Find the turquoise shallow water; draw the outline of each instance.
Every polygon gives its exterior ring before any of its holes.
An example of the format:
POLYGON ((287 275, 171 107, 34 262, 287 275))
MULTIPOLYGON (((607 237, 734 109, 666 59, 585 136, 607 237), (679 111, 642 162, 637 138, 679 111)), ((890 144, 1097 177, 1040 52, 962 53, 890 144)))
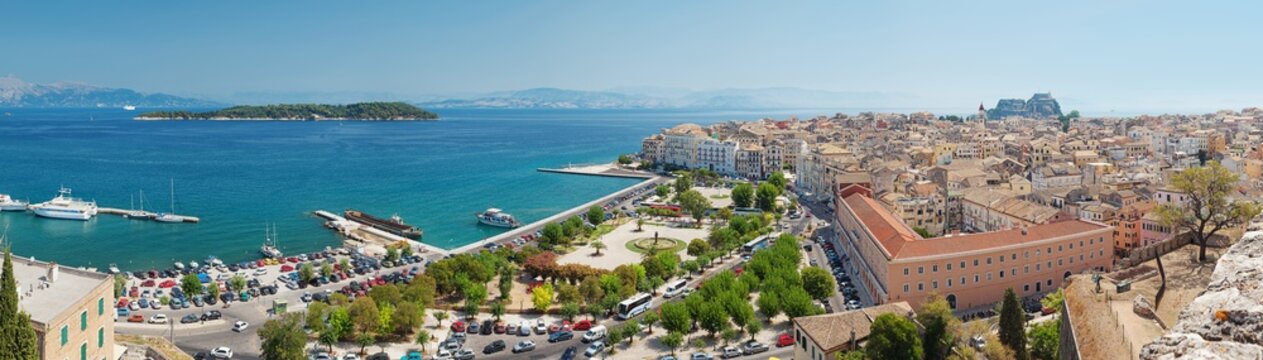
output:
POLYGON ((471 214, 491 206, 503 208, 528 223, 631 185, 637 180, 540 173, 535 168, 609 161, 621 153, 638 151, 642 137, 683 121, 702 123, 785 115, 793 112, 708 112, 539 110, 446 110, 439 122, 149 122, 129 120, 136 113, 109 109, 3 109, 9 116, 0 115, 0 192, 37 203, 52 198, 60 184, 72 188, 76 196, 97 200, 101 207, 129 208, 130 196, 144 189, 147 209, 169 209, 169 181, 174 180, 177 213, 202 217, 201 224, 169 224, 133 221, 104 214, 88 222, 40 219, 28 213, 0 213, 0 226, 8 227, 8 237, 16 253, 72 265, 101 267, 113 262, 125 269, 141 269, 216 255, 230 262, 255 259, 267 222, 276 224, 284 252, 314 251, 339 242, 311 211, 355 208, 381 216, 396 214, 425 230, 425 242, 450 249, 502 231, 477 225, 471 214))

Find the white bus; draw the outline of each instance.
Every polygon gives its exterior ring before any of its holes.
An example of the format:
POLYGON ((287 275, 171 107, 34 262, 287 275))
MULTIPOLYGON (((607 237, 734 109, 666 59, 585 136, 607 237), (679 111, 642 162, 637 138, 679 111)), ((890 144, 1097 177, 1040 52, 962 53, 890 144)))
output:
POLYGON ((626 300, 619 303, 617 307, 617 317, 622 320, 625 320, 640 314, 648 310, 652 305, 652 298, 649 294, 639 293, 626 300))
POLYGON ((671 283, 667 286, 663 297, 670 298, 680 294, 686 287, 687 283, 686 280, 681 279, 671 283))

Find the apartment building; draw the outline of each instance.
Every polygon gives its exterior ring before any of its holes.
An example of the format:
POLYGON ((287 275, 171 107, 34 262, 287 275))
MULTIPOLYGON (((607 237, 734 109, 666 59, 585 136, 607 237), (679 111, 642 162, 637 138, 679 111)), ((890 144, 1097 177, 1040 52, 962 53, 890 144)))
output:
POLYGON ((113 331, 115 316, 113 289, 113 276, 101 273, 60 266, 55 263, 42 262, 13 256, 13 267, 19 293, 19 307, 30 315, 33 326, 37 333, 41 359, 113 360, 114 348, 113 331))

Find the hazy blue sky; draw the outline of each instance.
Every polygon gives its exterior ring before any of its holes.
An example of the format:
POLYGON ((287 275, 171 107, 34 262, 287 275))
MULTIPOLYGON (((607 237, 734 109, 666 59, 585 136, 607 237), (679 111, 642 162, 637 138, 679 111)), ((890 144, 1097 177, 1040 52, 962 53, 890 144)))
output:
POLYGON ((925 106, 954 105, 1047 91, 1090 108, 1203 107, 1263 105, 1260 3, 1187 1, 820 1, 569 1, 445 1, 2 1, 0 9, 0 72, 37 82, 76 81, 148 91, 211 95, 237 92, 366 91, 413 95, 458 94, 549 86, 593 90, 624 86, 644 86, 699 89, 781 87, 910 94, 925 99, 925 106))

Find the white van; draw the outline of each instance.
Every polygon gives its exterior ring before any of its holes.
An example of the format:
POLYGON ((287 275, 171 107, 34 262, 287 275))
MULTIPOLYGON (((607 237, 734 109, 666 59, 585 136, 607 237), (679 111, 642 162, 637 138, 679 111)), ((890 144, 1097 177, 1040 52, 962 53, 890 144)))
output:
POLYGON ((584 343, 588 343, 599 340, 604 339, 607 335, 607 329, 605 325, 601 325, 592 328, 587 331, 583 336, 581 340, 584 343))
POLYGON ((664 293, 664 297, 669 298, 673 297, 680 294, 687 286, 687 281, 682 279, 668 284, 664 293))

